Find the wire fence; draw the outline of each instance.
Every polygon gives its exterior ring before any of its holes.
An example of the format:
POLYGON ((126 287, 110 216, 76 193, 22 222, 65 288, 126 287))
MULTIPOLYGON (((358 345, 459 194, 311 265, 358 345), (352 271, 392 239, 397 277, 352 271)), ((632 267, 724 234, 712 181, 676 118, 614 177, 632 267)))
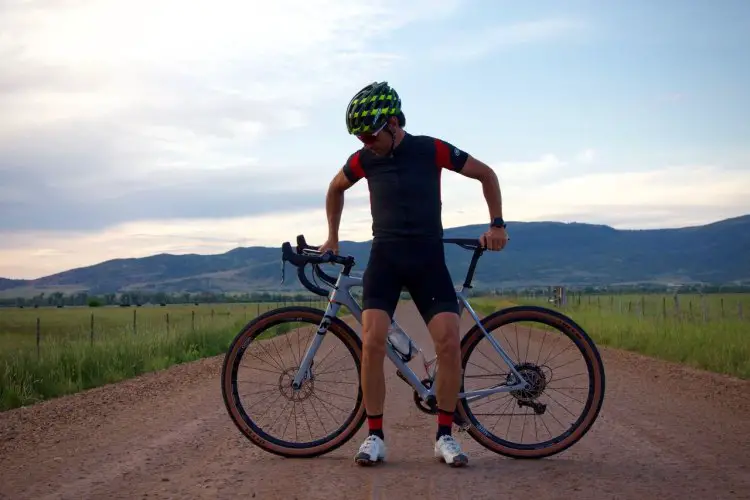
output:
POLYGON ((90 345, 124 335, 147 337, 164 334, 169 335, 178 335, 191 332, 221 330, 233 328, 238 330, 247 322, 268 311, 291 305, 300 305, 325 309, 327 302, 325 298, 313 297, 309 300, 242 304, 238 303, 204 304, 197 306, 190 304, 174 304, 163 306, 120 307, 112 306, 91 308, 82 306, 61 308, 45 307, 30 309, 10 309, 0 310, 0 353, 7 354, 25 350, 34 349, 38 358, 48 344, 57 348, 62 344, 86 342, 90 345))
POLYGON ((594 294, 588 294, 576 292, 570 292, 563 294, 495 294, 482 296, 479 300, 490 298, 520 304, 533 304, 561 309, 570 312, 598 312, 602 314, 613 314, 627 316, 635 316, 645 319, 653 318, 674 319, 691 322, 711 322, 729 320, 747 320, 750 306, 750 294, 594 294))

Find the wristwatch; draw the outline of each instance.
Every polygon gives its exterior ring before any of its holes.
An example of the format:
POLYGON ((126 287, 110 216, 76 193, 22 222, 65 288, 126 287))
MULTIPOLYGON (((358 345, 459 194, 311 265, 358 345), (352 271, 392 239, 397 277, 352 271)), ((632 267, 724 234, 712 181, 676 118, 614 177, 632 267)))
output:
POLYGON ((490 227, 506 228, 507 227, 505 222, 504 222, 503 218, 499 217, 497 217, 492 220, 490 227))

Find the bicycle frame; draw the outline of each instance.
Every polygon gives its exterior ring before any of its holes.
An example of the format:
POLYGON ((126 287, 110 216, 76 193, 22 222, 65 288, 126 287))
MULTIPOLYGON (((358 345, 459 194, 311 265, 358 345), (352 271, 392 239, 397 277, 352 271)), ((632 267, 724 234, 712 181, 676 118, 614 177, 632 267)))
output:
MULTIPOLYGON (((362 309, 351 293, 351 289, 362 285, 362 278, 345 274, 340 272, 334 286, 328 296, 329 303, 326 308, 324 318, 308 347, 291 386, 297 391, 301 386, 303 381, 310 377, 310 364, 321 344, 332 318, 336 317, 339 310, 342 306, 347 307, 361 326, 362 320, 362 309)), ((518 382, 513 385, 500 385, 487 389, 459 392, 458 398, 471 401, 489 396, 496 393, 528 389, 528 383, 515 368, 512 360, 492 335, 487 332, 482 325, 480 319, 469 303, 465 291, 468 287, 465 283, 457 291, 459 306, 459 316, 466 309, 484 335, 504 361, 518 382)), ((386 343, 386 355, 423 400, 435 395, 435 384, 426 389, 417 375, 400 357, 389 343, 386 343)), ((437 368, 429 377, 434 378, 437 368)), ((415 346, 419 347, 416 342, 412 340, 415 346)))

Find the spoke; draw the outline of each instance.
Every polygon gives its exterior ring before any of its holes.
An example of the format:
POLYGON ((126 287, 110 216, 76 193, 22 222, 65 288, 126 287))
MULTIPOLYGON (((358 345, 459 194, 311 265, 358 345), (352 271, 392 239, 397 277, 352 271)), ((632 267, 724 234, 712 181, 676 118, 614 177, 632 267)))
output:
POLYGON ((333 392, 329 391, 327 391, 320 389, 316 389, 318 390, 325 393, 334 395, 352 400, 356 400, 356 398, 349 396, 333 392))
POLYGON ((316 408, 311 401, 310 403, 313 409, 313 410, 318 418, 324 431, 327 433, 328 433, 328 431, 325 426, 316 408))
MULTIPOLYGON (((314 397, 326 406, 323 407, 327 409, 327 405, 335 408, 342 412, 346 412, 343 410, 335 405, 322 400, 315 394, 313 394, 313 398, 314 397)), ((332 417, 334 416, 330 413, 330 410, 327 410, 332 417)))
MULTIPOLYGON (((266 341, 264 340, 256 340, 257 344, 261 350, 262 349, 274 362, 274 364, 276 363, 276 359, 273 356, 265 347, 266 341)), ((280 359, 281 365, 273 365, 278 368, 282 371, 284 371, 284 368, 283 359, 280 359)), ((269 342, 273 343, 273 338, 268 339, 268 343, 269 342)))
MULTIPOLYGON (((347 350, 341 357, 335 359, 331 364, 334 364, 340 360, 350 356, 350 354, 347 350)), ((319 365, 322 369, 323 364, 324 359, 320 361, 319 365)), ((328 353, 332 352, 332 350, 328 353)))
POLYGON ((552 388, 549 389, 551 389, 558 393, 563 395, 583 405, 585 405, 585 403, 584 402, 577 399, 572 396, 571 396, 556 389, 552 388))
MULTIPOLYGON (((492 376, 496 376, 497 375, 493 372, 482 366, 476 365, 475 363, 467 361, 467 364, 475 366, 483 370, 492 376)), ((473 377, 479 377, 479 375, 475 375, 477 376, 470 376, 473 377)))
POLYGON ((495 366, 500 370, 502 371, 503 370, 501 366, 496 363, 479 349, 475 349, 475 352, 478 352, 487 359, 495 366))
MULTIPOLYGON (((263 363, 267 365, 275 368, 279 368, 278 365, 272 364, 260 358, 251 352, 250 351, 246 351, 247 354, 263 363)), ((268 370, 264 370, 270 373, 278 373, 276 372, 272 372, 268 370)), ((258 370, 263 371, 263 370, 258 369, 258 370)), ((283 371, 283 368, 280 369, 283 371)), ((255 367, 250 367, 253 368, 255 367)))

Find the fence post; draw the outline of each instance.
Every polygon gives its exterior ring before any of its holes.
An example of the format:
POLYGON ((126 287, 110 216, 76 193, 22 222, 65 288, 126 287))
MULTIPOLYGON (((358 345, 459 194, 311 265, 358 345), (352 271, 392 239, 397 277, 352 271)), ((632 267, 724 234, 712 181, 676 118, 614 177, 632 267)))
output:
POLYGON ((40 355, 40 317, 36 317, 36 338, 37 356, 39 359, 40 355))
POLYGON ((92 311, 90 318, 90 344, 93 345, 94 337, 94 314, 92 311))
POLYGON ((666 305, 666 297, 663 297, 663 318, 667 319, 666 318, 667 314, 666 305))
POLYGON ((195 310, 192 310, 191 315, 191 327, 192 331, 195 331, 195 310))
POLYGON ((645 296, 642 295, 641 298, 640 311, 641 317, 645 317, 646 316, 646 312, 645 307, 646 307, 645 300, 645 296))
POLYGON ((168 335, 170 332, 170 323, 169 314, 167 311, 166 316, 166 329, 168 335))
POLYGON ((136 334, 137 332, 137 310, 134 309, 133 312, 133 333, 136 334))

